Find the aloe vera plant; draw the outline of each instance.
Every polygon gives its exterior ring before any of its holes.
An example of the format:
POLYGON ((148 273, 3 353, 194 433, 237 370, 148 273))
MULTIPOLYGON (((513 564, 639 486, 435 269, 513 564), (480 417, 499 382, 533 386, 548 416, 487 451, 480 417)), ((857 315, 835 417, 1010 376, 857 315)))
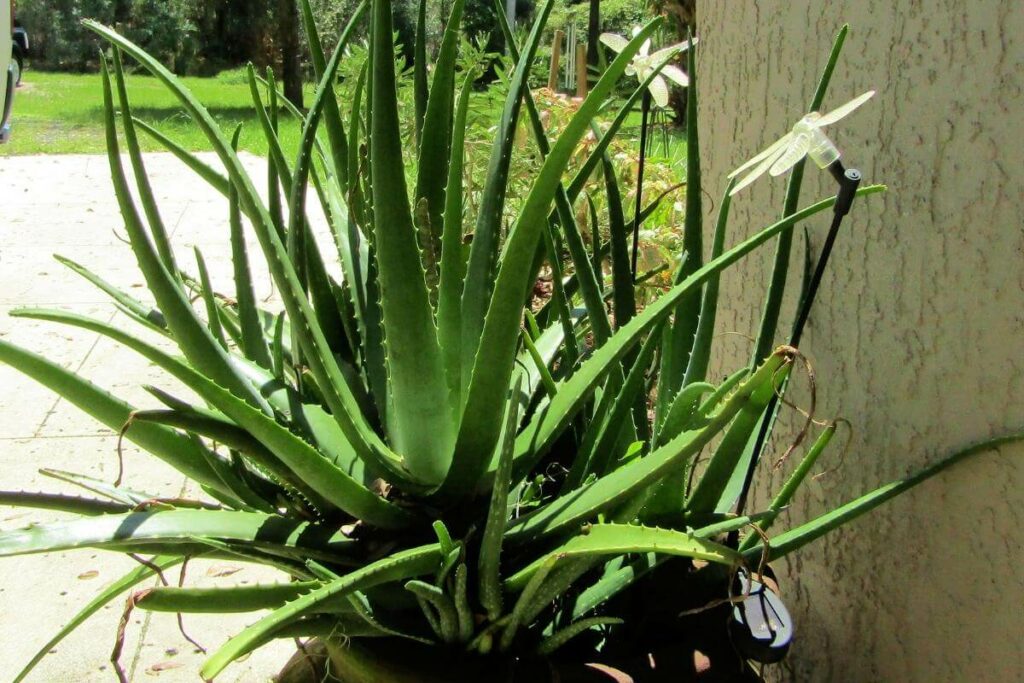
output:
MULTIPOLYGON (((0 534, 0 556, 88 547, 155 557, 100 594, 26 666, 19 681, 65 633, 160 569, 193 557, 239 557, 283 570, 293 581, 276 585, 210 589, 157 586, 131 595, 134 608, 176 612, 269 611, 209 655, 200 673, 207 680, 270 639, 313 635, 327 647, 343 680, 439 680, 482 680, 538 657, 626 666, 680 633, 644 619, 631 600, 667 582, 687 586, 684 600, 669 594, 670 624, 686 622, 685 609, 729 598, 730 572, 786 555, 972 453, 998 447, 1015 436, 975 446, 778 535, 767 536, 836 430, 826 427, 769 508, 738 517, 732 511, 747 465, 743 455, 771 397, 791 371, 798 351, 782 345, 715 386, 708 376, 719 276, 743 257, 832 206, 833 197, 796 209, 743 241, 728 246, 729 187, 719 207, 710 254, 688 253, 671 288, 643 310, 636 311, 622 202, 607 145, 625 119, 625 110, 605 129, 576 177, 566 181, 571 156, 658 21, 653 20, 624 45, 558 138, 548 140, 526 82, 552 2, 543 3, 522 46, 504 26, 515 61, 476 215, 466 215, 463 182, 464 134, 474 74, 456 72, 463 0, 455 0, 434 66, 417 61, 415 112, 398 111, 390 0, 363 1, 330 57, 323 53, 307 0, 301 2, 319 86, 303 122, 298 154, 290 161, 276 136, 277 92, 250 69, 254 105, 270 145, 267 201, 236 155, 236 143, 163 65, 109 27, 86 23, 114 49, 102 72, 110 170, 129 238, 155 305, 144 304, 76 263, 67 264, 111 295, 125 315, 178 346, 175 355, 120 327, 63 310, 22 309, 14 315, 95 330, 150 360, 195 393, 190 401, 153 388, 164 409, 140 410, 52 362, 0 339, 0 360, 21 370, 198 483, 208 497, 201 501, 167 499, 70 474, 61 476, 92 491, 91 499, 27 492, 0 492, 0 503, 63 510, 75 518, 0 534), (137 129, 158 140, 228 199, 224 238, 232 244, 234 292, 214 292, 201 262, 193 276, 169 244, 139 149, 137 129), (122 61, 125 54, 165 84, 211 142, 223 168, 215 168, 133 118, 122 61), (520 119, 533 131, 543 162, 516 212, 507 211, 508 172, 520 119), (334 90, 346 43, 361 21, 370 24, 370 56, 352 98, 341 103, 334 90), (573 209, 591 191, 605 191, 612 244, 585 247, 573 209), (258 308, 244 233, 254 232, 285 309, 280 314, 258 308), (374 659, 381 643, 397 643, 429 662, 412 675, 374 659), (528 312, 529 293, 545 260, 557 274, 552 297, 541 309, 528 312), (419 158, 410 174, 403 161, 399 116, 415 115, 419 158), (310 187, 334 237, 330 250, 314 238, 305 208, 310 187), (606 248, 612 263, 612 290, 604 292, 594 268, 606 248), (734 531, 746 531, 737 547, 724 541, 734 531), (138 189, 132 195, 122 150, 138 189), (703 451, 710 452, 706 467, 693 466, 703 451)), ((702 245, 695 50, 689 50, 687 245, 702 245)), ((715 616, 706 635, 728 644, 725 620, 715 616)), ((659 64, 623 107, 631 107, 664 64, 659 64)))

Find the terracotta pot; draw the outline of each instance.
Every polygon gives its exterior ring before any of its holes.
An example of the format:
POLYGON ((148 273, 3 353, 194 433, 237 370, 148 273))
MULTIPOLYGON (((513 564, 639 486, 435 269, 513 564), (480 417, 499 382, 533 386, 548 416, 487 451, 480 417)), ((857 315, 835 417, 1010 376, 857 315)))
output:
POLYGON ((278 683, 320 683, 326 679, 347 683, 659 683, 664 682, 683 683, 687 681, 737 683, 755 682, 759 680, 748 667, 731 652, 710 657, 691 648, 682 647, 633 657, 629 660, 610 663, 568 661, 557 656, 546 659, 518 660, 510 658, 469 656, 456 650, 425 646, 405 640, 388 638, 315 641, 295 655, 278 678, 278 683))

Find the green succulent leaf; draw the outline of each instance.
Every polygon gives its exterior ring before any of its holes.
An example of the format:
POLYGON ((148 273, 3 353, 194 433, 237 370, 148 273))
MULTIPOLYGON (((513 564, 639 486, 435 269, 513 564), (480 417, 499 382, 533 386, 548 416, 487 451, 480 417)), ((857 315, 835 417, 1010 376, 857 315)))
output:
POLYGON ((169 544, 195 544, 198 538, 207 537, 241 542, 254 547, 302 549, 324 553, 331 557, 347 561, 355 552, 356 543, 335 530, 274 515, 251 512, 220 510, 167 509, 112 514, 37 525, 21 529, 0 533, 0 557, 83 548, 115 548, 126 545, 143 546, 150 543, 169 544))
POLYGON ((385 425, 394 449, 403 456, 405 465, 414 476, 430 483, 441 483, 449 469, 454 433, 454 417, 446 396, 447 386, 437 332, 419 254, 402 163, 402 154, 396 94, 390 0, 374 0, 373 116, 371 120, 370 155, 373 172, 372 184, 374 208, 373 232, 378 271, 388 374, 389 402, 385 425))
POLYGON ((687 557, 728 565, 738 564, 742 557, 737 551, 694 534, 667 529, 628 524, 601 523, 583 526, 580 532, 555 550, 534 562, 510 577, 505 582, 506 591, 515 592, 522 590, 544 566, 554 558, 558 560, 595 555, 620 555, 632 553, 656 553, 687 557))
POLYGON ((303 595, 279 608, 233 637, 207 660, 200 672, 204 679, 210 680, 219 673, 230 663, 250 650, 253 645, 286 624, 293 623, 326 601, 338 598, 382 584, 408 579, 430 573, 435 569, 440 559, 440 545, 432 544, 397 552, 387 557, 355 570, 303 595))
MULTIPOLYGON (((770 561, 786 556, 831 531, 850 522, 896 496, 931 478, 951 466, 973 456, 1024 441, 1024 433, 1020 432, 986 440, 957 451, 941 460, 902 479, 896 480, 858 498, 831 510, 806 523, 771 538, 768 559, 770 561)), ((750 561, 758 561, 762 554, 762 544, 758 543, 744 551, 744 556, 750 561)))
POLYGON ((562 174, 577 143, 589 126, 590 121, 624 72, 631 58, 661 22, 654 20, 644 27, 610 66, 567 125, 545 160, 506 243, 474 364, 454 457, 454 464, 444 485, 445 491, 462 491, 474 488, 487 465, 500 431, 503 391, 508 386, 515 358, 516 337, 513 332, 520 327, 523 297, 535 274, 533 264, 539 239, 562 174))
POLYGON ((202 613, 217 614, 247 612, 277 608, 321 585, 320 581, 300 581, 288 583, 210 588, 203 588, 158 586, 136 593, 133 599, 136 606, 149 611, 187 613, 202 613))

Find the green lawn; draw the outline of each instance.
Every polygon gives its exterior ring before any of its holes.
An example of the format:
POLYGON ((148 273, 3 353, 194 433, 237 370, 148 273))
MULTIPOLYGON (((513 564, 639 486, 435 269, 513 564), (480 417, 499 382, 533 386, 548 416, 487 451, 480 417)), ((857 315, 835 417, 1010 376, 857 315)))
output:
MULTIPOLYGON (((103 153, 105 149, 102 115, 102 98, 99 74, 71 74, 30 71, 25 72, 23 83, 16 94, 12 119, 13 136, 9 143, 0 147, 0 156, 36 154, 103 153)), ((182 79, 228 132, 242 122, 241 148, 257 153, 265 152, 266 144, 254 112, 248 86, 241 71, 230 71, 213 78, 186 77, 182 79)), ((173 96, 154 78, 135 73, 128 78, 130 96, 136 116, 155 126, 170 137, 191 150, 210 149, 204 137, 189 121, 173 96)), ((286 147, 296 144, 299 134, 299 124, 285 115, 282 119, 281 134, 286 147)), ((158 150, 160 146, 140 133, 144 150, 158 150)))

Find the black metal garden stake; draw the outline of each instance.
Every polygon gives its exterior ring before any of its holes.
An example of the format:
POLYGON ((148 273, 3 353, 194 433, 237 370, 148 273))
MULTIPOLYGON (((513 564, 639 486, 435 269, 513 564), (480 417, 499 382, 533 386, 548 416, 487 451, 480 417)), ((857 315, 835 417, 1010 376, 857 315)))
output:
MULTIPOLYGON (((838 158, 826 167, 839 185, 831 226, 800 306, 789 343, 790 346, 798 347, 824 272, 843 219, 849 212, 862 177, 861 173, 855 169, 846 169, 838 158)), ((782 388, 772 396, 762 420, 737 504, 737 514, 741 514, 744 508, 754 473, 772 424, 775 418, 782 388)), ((730 545, 735 546, 738 539, 738 532, 732 532, 729 539, 730 545)))

